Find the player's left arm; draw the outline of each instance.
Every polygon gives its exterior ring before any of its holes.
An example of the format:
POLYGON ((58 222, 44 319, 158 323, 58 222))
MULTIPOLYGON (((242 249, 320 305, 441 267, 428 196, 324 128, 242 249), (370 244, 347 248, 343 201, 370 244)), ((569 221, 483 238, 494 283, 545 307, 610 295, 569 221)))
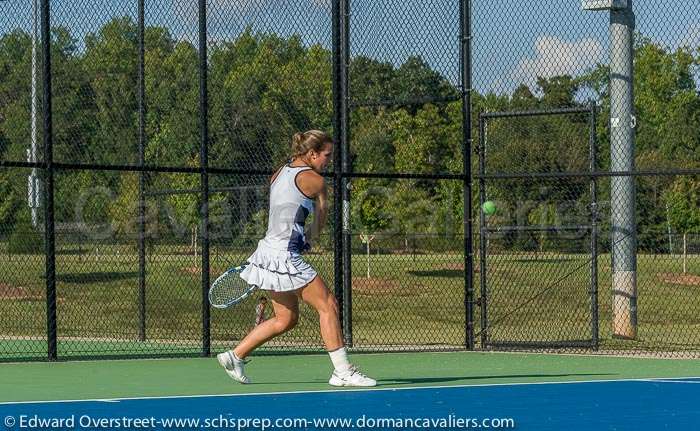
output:
POLYGON ((312 231, 312 235, 314 240, 318 239, 322 231, 325 226, 327 219, 328 208, 327 189, 325 182, 321 176, 322 184, 319 193, 316 198, 314 213, 314 221, 313 226, 315 230, 312 231))
POLYGON ((325 225, 327 219, 328 207, 327 190, 324 177, 314 172, 303 172, 299 177, 300 188, 306 195, 315 200, 313 221, 306 231, 309 233, 309 239, 313 241, 317 240, 325 225))

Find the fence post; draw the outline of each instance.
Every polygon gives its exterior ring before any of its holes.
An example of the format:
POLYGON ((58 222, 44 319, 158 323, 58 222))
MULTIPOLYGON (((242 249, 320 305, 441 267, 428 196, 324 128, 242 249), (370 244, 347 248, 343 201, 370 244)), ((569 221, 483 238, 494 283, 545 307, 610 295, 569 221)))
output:
POLYGON ((201 272, 202 292, 202 356, 209 356, 211 352, 210 307, 208 299, 209 277, 209 189, 208 166, 208 123, 207 58, 207 39, 206 0, 199 0, 199 45, 200 99, 200 161, 202 226, 201 230, 202 240, 202 267, 201 272))
POLYGON ((350 56, 349 52, 350 46, 349 40, 350 36, 349 24, 350 12, 350 0, 339 0, 340 53, 341 57, 340 66, 340 84, 341 106, 340 119, 341 173, 340 192, 342 196, 342 244, 343 250, 342 254, 343 272, 342 324, 345 344, 352 348, 352 296, 351 259, 352 255, 351 246, 350 215, 350 179, 344 175, 352 170, 350 158, 349 139, 349 108, 350 98, 348 81, 349 77, 350 56))
MULTIPOLYGON (((139 165, 142 169, 145 162, 145 89, 145 23, 144 0, 139 0, 138 5, 138 41, 139 45, 138 86, 139 122, 139 138, 138 149, 139 165)), ((145 266, 145 201, 144 197, 145 185, 144 170, 139 170, 139 214, 138 218, 139 222, 138 241, 139 265, 139 341, 145 341, 146 337, 146 331, 145 266)))
POLYGON ((474 350, 474 326, 473 255, 473 223, 471 163, 472 140, 471 121, 471 16, 471 0, 460 0, 460 46, 462 113, 463 128, 462 132, 463 166, 463 191, 464 207, 463 205, 465 276, 465 318, 466 324, 465 345, 469 350, 474 350))
POLYGON ((336 299, 339 305, 339 318, 342 326, 344 315, 343 288, 343 263, 342 259, 343 249, 343 233, 342 229, 343 217, 342 209, 343 197, 341 190, 342 184, 342 141, 343 135, 341 131, 343 119, 342 111, 343 107, 343 92, 341 87, 342 63, 341 45, 342 41, 340 25, 341 21, 341 0, 333 0, 332 5, 332 54, 333 58, 332 73, 333 109, 334 109, 333 122, 334 141, 336 146, 334 153, 334 174, 333 178, 334 202, 333 236, 334 240, 334 290, 336 299))
POLYGON ((487 286, 486 279, 487 275, 486 256, 486 233, 486 224, 485 215, 482 209, 483 205, 486 200, 485 180, 483 177, 485 170, 486 119, 481 114, 479 117, 479 142, 478 146, 479 160, 479 203, 480 201, 479 212, 480 226, 479 233, 480 237, 479 241, 480 265, 480 294, 481 326, 480 330, 481 334, 481 348, 486 349, 488 342, 487 293, 487 286))
POLYGON ((47 312, 47 330, 48 360, 57 360, 57 330, 55 260, 54 179, 52 130, 52 114, 51 57, 50 48, 51 44, 50 31, 50 0, 41 0, 41 24, 43 59, 42 71, 43 93, 43 136, 45 171, 44 169, 45 185, 45 264, 47 312))
MULTIPOLYGON (((591 238, 591 284, 590 289, 592 345, 593 350, 598 350, 599 340, 599 321, 598 298, 598 213, 597 201, 598 199, 597 188, 597 177, 592 175, 590 180, 591 202, 591 224, 590 228, 591 238)), ((589 155, 590 170, 593 174, 597 169, 596 128, 596 109, 595 104, 592 100, 590 103, 589 126, 589 155)))
MULTIPOLYGON (((613 271, 612 278, 613 337, 625 339, 636 339, 638 334, 637 289, 637 236, 636 213, 636 179, 632 176, 613 176, 611 180, 611 218, 613 271)), ((611 49, 610 58, 610 122, 611 170, 617 172, 634 172, 635 134, 636 121, 634 110, 633 89, 634 85, 633 72, 635 18, 633 11, 632 0, 628 0, 627 8, 611 11, 610 26, 611 49)))

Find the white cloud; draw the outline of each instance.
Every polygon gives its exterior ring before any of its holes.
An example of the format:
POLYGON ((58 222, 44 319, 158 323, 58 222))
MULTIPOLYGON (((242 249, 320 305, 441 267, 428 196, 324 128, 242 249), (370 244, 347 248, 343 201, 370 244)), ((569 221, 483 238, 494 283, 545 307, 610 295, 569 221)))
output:
POLYGON ((523 83, 534 89, 537 77, 549 78, 561 75, 567 75, 576 76, 603 59, 604 49, 600 42, 594 39, 588 38, 570 42, 553 36, 539 36, 535 43, 534 56, 521 59, 511 71, 509 75, 516 85, 523 83))

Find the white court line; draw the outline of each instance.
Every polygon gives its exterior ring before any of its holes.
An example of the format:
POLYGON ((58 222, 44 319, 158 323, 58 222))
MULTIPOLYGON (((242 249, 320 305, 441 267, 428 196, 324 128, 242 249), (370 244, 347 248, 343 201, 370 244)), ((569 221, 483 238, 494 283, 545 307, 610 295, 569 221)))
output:
POLYGON ((52 403, 112 402, 117 403, 122 401, 143 400, 178 399, 216 398, 225 397, 269 396, 280 395, 336 393, 359 392, 371 392, 417 390, 451 389, 455 388, 488 387, 544 385, 599 383, 632 382, 673 382, 668 379, 677 379, 684 380, 700 378, 692 375, 692 377, 670 377, 648 378, 613 379, 568 381, 523 382, 471 384, 442 386, 427 386, 380 388, 360 388, 354 389, 348 388, 340 389, 298 391, 261 392, 234 394, 212 394, 136 397, 89 399, 21 401, 13 402, 0 402, 1 405, 52 403))
MULTIPOLYGON (((690 384, 700 384, 700 380, 692 380, 680 378, 676 379, 677 378, 660 378, 656 379, 646 379, 641 381, 660 383, 669 383, 690 384)), ((694 379, 696 378, 692 378, 690 379, 694 379)))

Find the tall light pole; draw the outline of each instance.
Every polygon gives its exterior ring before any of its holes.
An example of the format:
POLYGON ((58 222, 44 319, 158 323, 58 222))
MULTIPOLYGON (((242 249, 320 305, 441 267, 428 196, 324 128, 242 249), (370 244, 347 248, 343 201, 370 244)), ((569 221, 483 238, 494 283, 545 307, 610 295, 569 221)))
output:
MULTIPOLYGON (((37 163, 37 51, 38 29, 38 0, 33 0, 33 7, 32 11, 33 19, 32 49, 31 68, 31 142, 30 147, 27 151, 27 162, 32 163, 37 163)), ((40 199, 39 180, 36 167, 33 167, 31 173, 28 178, 28 206, 30 207, 32 224, 35 228, 38 226, 38 209, 40 205, 40 199)))
MULTIPOLYGON (((632 0, 583 0, 583 10, 609 10, 611 47, 610 64, 610 120, 611 172, 632 172, 634 168, 635 133, 636 119, 634 115, 633 86, 633 50, 635 18, 632 8, 632 0)), ((637 246, 635 204, 635 181, 633 176, 612 176, 611 183, 611 206, 613 289, 612 301, 613 311, 613 336, 621 338, 634 339, 637 335, 637 315, 636 250, 637 246)))

